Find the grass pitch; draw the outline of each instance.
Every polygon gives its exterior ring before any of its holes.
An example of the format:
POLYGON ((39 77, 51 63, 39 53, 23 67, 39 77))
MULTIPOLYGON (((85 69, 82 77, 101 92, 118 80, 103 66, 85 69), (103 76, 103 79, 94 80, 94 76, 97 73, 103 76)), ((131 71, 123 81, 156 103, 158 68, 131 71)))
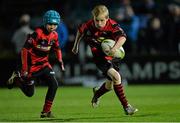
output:
POLYGON ((92 95, 92 88, 74 87, 59 87, 52 109, 52 111, 56 118, 50 119, 43 119, 39 118, 44 103, 44 99, 47 89, 46 87, 36 87, 36 90, 34 96, 30 98, 24 96, 20 90, 21 89, 15 88, 9 90, 5 88, 0 88, 0 122, 39 122, 43 121, 52 122, 180 122, 180 85, 131 85, 125 87, 125 92, 127 98, 131 104, 139 109, 137 113, 131 116, 125 116, 123 109, 118 100, 114 92, 112 91, 108 93, 101 98, 100 106, 97 108, 92 108, 90 103, 92 95))

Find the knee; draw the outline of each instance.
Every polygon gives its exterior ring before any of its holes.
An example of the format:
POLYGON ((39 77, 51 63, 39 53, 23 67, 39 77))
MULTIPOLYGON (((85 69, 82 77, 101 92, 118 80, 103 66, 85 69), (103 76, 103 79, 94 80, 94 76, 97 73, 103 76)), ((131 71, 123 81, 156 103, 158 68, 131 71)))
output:
POLYGON ((108 90, 112 90, 113 88, 113 82, 109 80, 105 82, 105 86, 108 90))
POLYGON ((122 83, 121 82, 121 77, 119 73, 115 70, 114 69, 110 69, 108 72, 109 77, 111 78, 114 85, 122 83))
POLYGON ((115 74, 113 78, 113 84, 116 85, 121 83, 121 78, 119 74, 120 73, 116 74, 115 74))
POLYGON ((52 90, 57 90, 58 86, 58 83, 57 82, 53 82, 50 86, 50 88, 54 89, 52 90))
POLYGON ((53 86, 54 90, 57 90, 58 86, 58 84, 56 84, 53 86))

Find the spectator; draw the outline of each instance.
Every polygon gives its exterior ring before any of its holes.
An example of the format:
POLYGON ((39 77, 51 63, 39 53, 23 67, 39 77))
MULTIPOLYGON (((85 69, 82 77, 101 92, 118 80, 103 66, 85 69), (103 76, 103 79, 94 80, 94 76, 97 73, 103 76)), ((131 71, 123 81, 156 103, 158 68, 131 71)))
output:
POLYGON ((148 23, 148 25, 145 31, 145 39, 144 41, 146 45, 146 49, 148 49, 148 53, 153 54, 158 54, 163 50, 161 45, 162 45, 164 41, 162 40, 163 36, 162 38, 163 34, 163 31, 161 27, 161 22, 159 18, 155 17, 153 17, 148 23))
POLYGON ((134 13, 134 11, 131 5, 130 6, 130 1, 128 2, 124 2, 122 6, 121 5, 117 12, 116 17, 116 19, 124 30, 125 30, 126 33, 127 31, 127 39, 128 41, 126 45, 125 43, 125 50, 126 48, 128 52, 135 53, 137 52, 137 41, 138 35, 140 24, 138 16, 137 17, 134 13))
POLYGON ((57 31, 59 36, 59 40, 61 45, 60 45, 62 50, 64 51, 66 49, 64 49, 68 41, 68 37, 69 35, 68 30, 66 24, 62 21, 61 21, 59 26, 58 27, 56 31, 57 31))
POLYGON ((164 41, 165 41, 167 45, 166 49, 168 52, 169 53, 174 54, 178 54, 178 47, 180 40, 179 42, 180 38, 180 6, 179 6, 176 4, 169 4, 168 6, 168 10, 165 14, 163 18, 166 18, 162 20, 164 21, 163 22, 164 38, 165 36, 164 41))
POLYGON ((12 42, 15 46, 16 53, 18 54, 23 46, 26 40, 27 36, 27 34, 29 34, 33 32, 34 31, 30 28, 29 23, 30 25, 30 15, 26 14, 24 14, 20 17, 19 21, 20 25, 20 28, 15 31, 12 38, 12 42))

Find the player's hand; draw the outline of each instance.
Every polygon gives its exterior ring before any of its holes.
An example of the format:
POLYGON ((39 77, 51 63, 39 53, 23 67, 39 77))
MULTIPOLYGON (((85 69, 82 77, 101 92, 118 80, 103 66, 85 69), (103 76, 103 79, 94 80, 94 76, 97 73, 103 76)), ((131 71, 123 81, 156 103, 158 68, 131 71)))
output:
POLYGON ((78 53, 78 49, 74 47, 73 46, 72 51, 75 55, 76 54, 78 53))
POLYGON ((107 49, 104 49, 105 54, 108 54, 110 52, 109 48, 105 48, 107 49))
POLYGON ((116 51, 116 49, 112 48, 108 53, 109 56, 114 56, 114 55, 116 51))
POLYGON ((27 71, 23 71, 23 69, 21 72, 21 76, 26 77, 28 76, 28 72, 27 71))
POLYGON ((62 71, 63 71, 64 73, 65 69, 63 61, 60 61, 60 66, 62 71))
POLYGON ((31 76, 32 75, 27 72, 28 71, 21 70, 21 77, 24 78, 30 78, 31 76))

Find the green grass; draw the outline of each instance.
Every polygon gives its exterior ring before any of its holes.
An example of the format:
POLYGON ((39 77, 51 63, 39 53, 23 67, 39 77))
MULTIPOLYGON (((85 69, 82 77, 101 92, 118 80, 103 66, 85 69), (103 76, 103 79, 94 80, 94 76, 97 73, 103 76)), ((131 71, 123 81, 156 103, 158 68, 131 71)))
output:
POLYGON ((92 91, 91 88, 75 87, 59 87, 52 109, 52 111, 56 117, 52 119, 43 119, 39 118, 42 109, 47 88, 40 87, 36 87, 36 91, 34 96, 30 98, 24 96, 18 88, 10 90, 4 88, 0 88, 0 121, 13 122, 35 122, 47 121, 50 122, 103 122, 149 122, 176 122, 180 121, 180 90, 179 85, 139 85, 134 86, 130 85, 125 88, 126 95, 130 103, 139 109, 139 110, 135 115, 131 116, 126 116, 123 111, 122 107, 113 91, 109 92, 101 98, 101 102, 100 107, 93 109, 90 103, 92 95, 92 91))

